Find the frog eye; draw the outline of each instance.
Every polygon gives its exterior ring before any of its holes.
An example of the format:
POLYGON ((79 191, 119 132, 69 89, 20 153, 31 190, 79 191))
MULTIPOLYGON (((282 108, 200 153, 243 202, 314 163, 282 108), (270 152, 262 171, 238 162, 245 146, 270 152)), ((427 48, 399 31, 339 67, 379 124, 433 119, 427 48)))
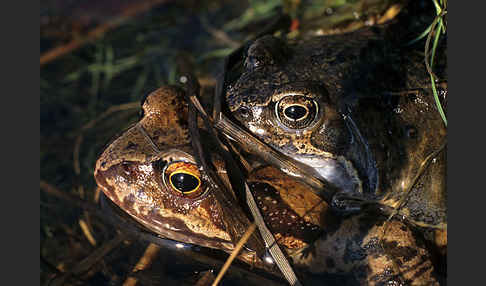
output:
POLYGON ((164 171, 164 182, 168 188, 172 190, 174 194, 185 197, 194 198, 202 195, 203 191, 200 172, 195 164, 186 162, 182 162, 173 162, 166 167, 164 171))
POLYGON ((301 105, 295 104, 296 105, 291 105, 285 108, 284 111, 284 116, 285 116, 287 120, 294 121, 305 119, 309 112, 309 111, 306 107, 301 105))
POLYGON ((275 107, 275 113, 278 120, 284 125, 289 128, 296 129, 302 129, 308 127, 315 120, 318 110, 318 105, 316 101, 301 95, 290 95, 284 97, 278 101, 275 107))
POLYGON ((171 186, 178 191, 184 194, 188 194, 197 191, 201 183, 199 178, 192 174, 186 171, 180 170, 181 171, 177 171, 170 174, 169 179, 171 186))

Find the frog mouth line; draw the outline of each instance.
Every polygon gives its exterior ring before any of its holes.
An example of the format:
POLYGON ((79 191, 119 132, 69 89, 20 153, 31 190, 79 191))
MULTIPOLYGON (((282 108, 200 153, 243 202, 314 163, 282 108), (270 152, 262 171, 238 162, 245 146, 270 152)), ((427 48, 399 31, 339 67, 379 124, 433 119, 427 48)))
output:
POLYGON ((113 186, 109 184, 103 174, 96 174, 95 179, 105 195, 112 201, 114 205, 120 208, 138 223, 139 223, 151 231, 176 241, 218 249, 222 249, 226 251, 231 251, 235 245, 229 240, 216 237, 209 237, 202 234, 191 231, 181 219, 165 217, 156 211, 150 211, 144 214, 136 210, 132 204, 133 198, 129 197, 120 197, 113 186))
POLYGON ((378 175, 376 163, 367 143, 359 131, 351 117, 343 114, 343 118, 345 122, 351 138, 349 147, 345 155, 341 155, 336 157, 326 157, 318 156, 298 155, 292 158, 312 168, 323 178, 333 184, 340 189, 340 194, 356 195, 363 196, 361 195, 375 194, 378 180, 378 175))
POLYGON ((320 158, 305 156, 296 156, 294 159, 313 168, 320 175, 325 179, 341 189, 342 192, 355 194, 363 192, 362 185, 357 172, 354 168, 351 163, 341 156, 337 158, 320 158))
POLYGON ((339 191, 338 187, 326 180, 313 168, 278 151, 277 151, 257 138, 251 133, 229 120, 227 117, 220 113, 218 120, 214 123, 215 127, 225 134, 225 136, 232 140, 240 143, 243 149, 249 153, 253 153, 258 155, 265 161, 274 166, 281 169, 287 174, 303 182, 309 186, 309 191, 314 193, 330 204, 332 201, 332 196, 339 191))

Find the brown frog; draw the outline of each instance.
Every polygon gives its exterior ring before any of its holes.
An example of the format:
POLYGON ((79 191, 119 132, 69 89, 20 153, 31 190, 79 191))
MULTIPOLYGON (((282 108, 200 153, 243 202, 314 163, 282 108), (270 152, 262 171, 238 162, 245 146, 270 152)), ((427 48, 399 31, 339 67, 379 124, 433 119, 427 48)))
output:
MULTIPOLYGON (((364 29, 352 33, 301 40, 285 41, 270 35, 255 40, 241 55, 241 67, 230 67, 229 71, 236 70, 226 84, 225 98, 230 115, 256 137, 279 152, 313 168, 320 178, 332 184, 342 191, 340 195, 374 201, 394 208, 399 207, 402 214, 420 226, 446 229, 446 218, 445 149, 446 129, 435 107, 428 76, 421 55, 391 46, 383 37, 383 31, 375 29, 364 29)), ((448 87, 444 84, 440 89, 444 106, 448 87)))
POLYGON ((265 36, 256 40, 248 48, 244 62, 244 70, 237 80, 229 85, 226 95, 226 102, 232 115, 251 132, 263 141, 279 151, 314 168, 321 177, 349 193, 362 193, 363 186, 358 174, 357 166, 350 161, 349 157, 357 152, 351 149, 351 136, 339 109, 338 98, 342 97, 341 87, 345 85, 346 78, 357 64, 360 50, 372 35, 371 33, 363 33, 345 37, 333 36, 323 38, 315 38, 303 43, 287 44, 274 36, 265 36))
MULTIPOLYGON (((191 147, 187 127, 187 107, 180 89, 173 87, 163 87, 148 96, 143 104, 144 116, 140 121, 109 145, 97 161, 95 172, 96 181, 109 198, 148 229, 161 236, 179 241, 230 251, 235 247, 228 221, 234 221, 233 216, 238 216, 239 208, 237 204, 229 205, 230 217, 225 206, 218 198, 214 185, 210 183, 205 171, 196 164, 191 147)), ((336 282, 336 277, 329 274, 346 277, 347 281, 356 284, 376 284, 388 281, 399 283, 411 280, 433 285, 435 281, 429 255, 405 224, 394 220, 389 222, 383 248, 379 239, 384 227, 384 217, 363 215, 344 219, 336 218, 322 199, 307 191, 307 186, 294 180, 277 169, 268 166, 253 169, 247 179, 267 225, 272 230, 279 245, 283 247, 295 267, 305 272, 326 275, 318 278, 336 282)), ((252 251, 244 250, 239 258, 258 267, 266 267, 252 251)), ((304 286, 312 278, 303 275, 304 286)), ((224 169, 220 168, 219 175, 224 176, 224 169)))
MULTIPOLYGON (((228 251, 232 251, 236 242, 245 230, 249 223, 248 219, 236 202, 233 193, 223 199, 216 192, 216 188, 207 175, 196 163, 188 131, 188 106, 184 99, 183 91, 178 87, 166 86, 153 92, 143 102, 143 118, 131 127, 109 145, 96 162, 94 174, 97 183, 103 191, 113 202, 152 232, 174 240, 228 251)), ((254 252, 244 251, 242 260, 253 261, 254 252)))

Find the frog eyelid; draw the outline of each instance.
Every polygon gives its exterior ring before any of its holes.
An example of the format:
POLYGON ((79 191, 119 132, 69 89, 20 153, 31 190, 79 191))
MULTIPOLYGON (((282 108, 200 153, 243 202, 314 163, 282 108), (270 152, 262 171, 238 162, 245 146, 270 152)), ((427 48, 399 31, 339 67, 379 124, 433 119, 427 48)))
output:
POLYGON ((198 191, 201 185, 201 179, 196 175, 188 171, 184 170, 176 170, 169 175, 169 179, 170 185, 173 189, 180 193, 184 195, 188 195, 198 191), (183 192, 177 189, 173 184, 171 179, 174 174, 179 174, 182 173, 190 175, 196 178, 198 182, 197 186, 192 190, 187 192, 183 192))
POLYGON ((171 148, 171 149, 161 152, 154 158, 158 159, 162 158, 168 162, 171 163, 180 162, 184 162, 193 164, 197 164, 196 163, 192 155, 188 154, 188 153, 175 148, 171 148))

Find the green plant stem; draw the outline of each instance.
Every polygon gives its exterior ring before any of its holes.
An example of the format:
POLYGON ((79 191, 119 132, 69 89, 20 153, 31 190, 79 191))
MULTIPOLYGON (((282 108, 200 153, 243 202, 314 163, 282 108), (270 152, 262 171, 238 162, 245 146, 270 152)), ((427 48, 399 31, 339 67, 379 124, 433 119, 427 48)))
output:
POLYGON ((440 36, 441 28, 440 24, 443 16, 448 12, 443 10, 434 20, 431 26, 431 30, 427 38, 425 46, 425 62, 427 70, 431 78, 431 84, 435 102, 439 113, 446 127, 447 127, 447 120, 444 112, 439 100, 435 84, 436 77, 432 70, 433 62, 437 45, 438 39, 440 36), (435 35, 431 53, 431 58, 429 63, 429 46, 433 35, 435 35), (436 26, 438 27, 436 30, 436 26))

